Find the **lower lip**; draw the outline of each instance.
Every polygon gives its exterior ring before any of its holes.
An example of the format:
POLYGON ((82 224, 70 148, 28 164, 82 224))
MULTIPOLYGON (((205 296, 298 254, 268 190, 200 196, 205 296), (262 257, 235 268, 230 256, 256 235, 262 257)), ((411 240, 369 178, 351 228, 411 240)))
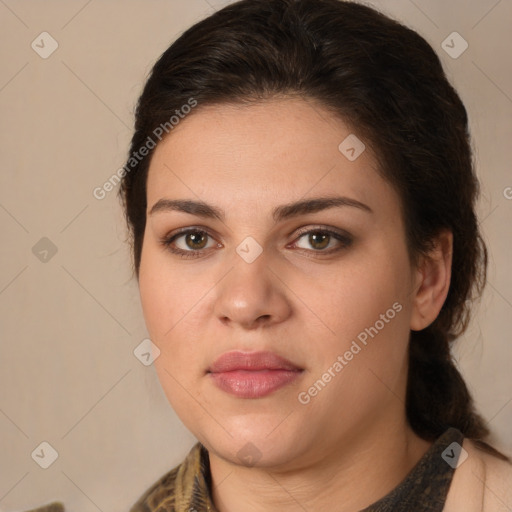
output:
POLYGON ((228 393, 241 398, 259 398, 268 395, 298 378, 302 371, 280 370, 260 370, 256 371, 242 370, 235 370, 233 371, 210 374, 215 384, 222 390, 228 393))

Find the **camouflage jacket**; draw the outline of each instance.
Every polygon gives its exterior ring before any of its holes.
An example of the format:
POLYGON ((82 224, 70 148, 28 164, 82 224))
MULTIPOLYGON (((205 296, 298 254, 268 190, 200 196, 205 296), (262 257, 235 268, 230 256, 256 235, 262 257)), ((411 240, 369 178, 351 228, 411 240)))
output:
MULTIPOLYGON (((426 453, 398 486, 385 496, 360 512, 442 512, 445 508, 446 499, 461 450, 456 448, 463 445, 464 436, 456 429, 450 428, 434 442, 426 453)), ((211 496, 211 480, 208 451, 200 443, 196 443, 182 463, 167 473, 149 488, 131 508, 129 512, 217 512, 211 496)), ((29 512, 65 512, 60 503, 55 503, 29 512)))
MULTIPOLYGON (((402 482, 387 495, 360 512, 442 512, 459 454, 457 450, 449 449, 453 442, 462 446, 463 436, 458 430, 451 428, 440 436, 402 482)), ((211 483, 208 452, 200 443, 196 443, 182 464, 170 471, 148 489, 129 512, 218 512, 213 503, 211 496, 211 483)))

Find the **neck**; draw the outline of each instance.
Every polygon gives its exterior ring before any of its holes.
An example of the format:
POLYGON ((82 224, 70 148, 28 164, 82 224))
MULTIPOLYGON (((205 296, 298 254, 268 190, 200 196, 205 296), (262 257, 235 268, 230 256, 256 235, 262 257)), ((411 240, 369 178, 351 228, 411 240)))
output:
POLYGON ((401 482, 432 444, 419 438, 410 428, 404 418, 398 429, 396 424, 391 424, 385 429, 380 425, 359 432, 349 440, 345 439, 338 444, 338 448, 309 464, 288 470, 282 467, 277 471, 271 468, 243 467, 221 458, 210 452, 210 466, 212 478, 212 492, 213 500, 219 512, 260 512, 332 509, 332 504, 336 503, 336 512, 352 512, 362 510, 387 494, 401 482))

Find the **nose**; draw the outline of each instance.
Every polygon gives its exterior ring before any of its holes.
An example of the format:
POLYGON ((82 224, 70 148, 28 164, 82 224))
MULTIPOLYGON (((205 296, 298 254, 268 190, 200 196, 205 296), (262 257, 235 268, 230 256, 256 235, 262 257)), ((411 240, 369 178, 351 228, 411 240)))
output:
POLYGON ((278 276, 276 271, 272 269, 264 251, 254 262, 248 263, 242 259, 235 260, 233 268, 216 287, 217 296, 214 311, 218 319, 226 325, 237 326, 246 330, 251 330, 266 326, 270 326, 284 321, 291 315, 292 305, 289 299, 289 292, 283 279, 278 276))

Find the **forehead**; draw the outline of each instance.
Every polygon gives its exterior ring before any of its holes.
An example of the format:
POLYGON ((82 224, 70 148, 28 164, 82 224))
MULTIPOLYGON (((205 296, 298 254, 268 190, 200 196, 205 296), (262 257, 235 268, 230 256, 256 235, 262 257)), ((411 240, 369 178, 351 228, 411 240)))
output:
POLYGON ((397 201, 397 197, 389 184, 380 177, 371 147, 347 124, 313 101, 295 98, 266 101, 248 105, 221 105, 198 107, 176 127, 155 149, 149 169, 147 189, 148 209, 161 197, 217 198, 225 207, 240 203, 257 207, 264 203, 280 204, 309 196, 341 194, 351 196, 362 202, 397 201), (360 154, 353 160, 354 151, 345 152, 352 147, 360 154))

